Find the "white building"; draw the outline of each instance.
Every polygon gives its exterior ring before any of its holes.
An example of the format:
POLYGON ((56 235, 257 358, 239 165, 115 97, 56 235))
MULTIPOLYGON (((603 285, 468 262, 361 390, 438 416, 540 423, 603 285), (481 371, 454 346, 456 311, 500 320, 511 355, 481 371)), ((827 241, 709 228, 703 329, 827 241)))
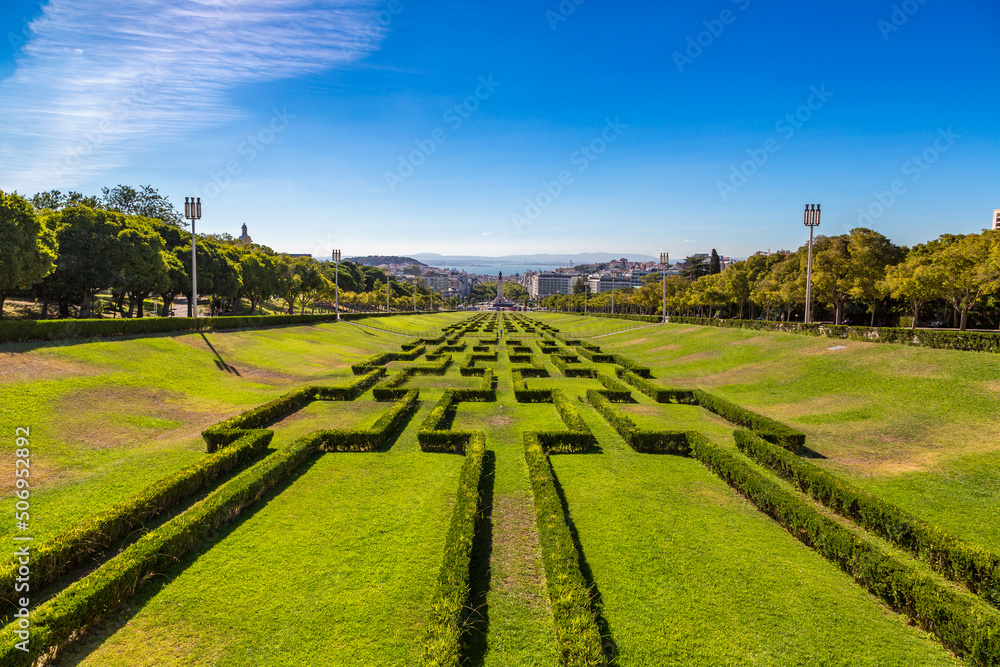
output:
POLYGON ((578 275, 555 273, 539 273, 531 275, 528 290, 530 296, 536 299, 558 294, 563 295, 571 294, 574 285, 584 280, 583 276, 578 275))
POLYGON ((993 213, 992 229, 996 230, 1000 228, 1000 209, 996 209, 993 213))

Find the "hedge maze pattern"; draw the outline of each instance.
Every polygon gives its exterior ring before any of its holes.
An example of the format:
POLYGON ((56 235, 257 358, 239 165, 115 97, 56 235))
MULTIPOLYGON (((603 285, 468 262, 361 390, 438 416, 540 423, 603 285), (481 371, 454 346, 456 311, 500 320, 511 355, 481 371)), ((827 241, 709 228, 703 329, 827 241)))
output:
MULTIPOLYGON (((409 340, 396 352, 376 354, 352 366, 355 380, 339 386, 306 386, 204 430, 207 454, 201 461, 155 484, 134 497, 35 547, 32 568, 33 586, 51 585, 87 559, 98 558, 126 536, 208 490, 207 496, 186 511, 154 528, 89 574, 69 584, 33 611, 31 652, 15 650, 17 622, 4 627, 0 665, 28 665, 84 628, 81 620, 107 616, 132 597, 148 577, 163 572, 197 542, 247 508, 316 453, 371 452, 390 443, 415 412, 420 390, 406 386, 417 375, 443 376, 456 363, 461 376, 476 381, 476 387, 447 388, 416 431, 422 452, 464 455, 438 577, 418 650, 422 665, 456 667, 463 662, 463 638, 470 624, 470 565, 482 503, 481 485, 488 433, 451 428, 460 403, 497 401, 496 363, 506 354, 516 403, 552 403, 566 428, 523 431, 523 452, 530 480, 548 595, 561 665, 589 667, 608 664, 611 638, 603 635, 599 610, 580 567, 582 548, 571 532, 549 456, 589 452, 599 444, 568 393, 574 379, 591 379, 602 386, 579 395, 638 453, 693 457, 796 537, 850 574, 858 583, 940 639, 947 647, 978 665, 1000 664, 1000 556, 972 546, 797 456, 806 441, 803 433, 703 390, 660 386, 649 368, 583 340, 563 337, 558 330, 518 313, 482 313, 443 329, 440 336, 409 340), (388 406, 371 428, 316 431, 270 454, 271 424, 317 400, 351 402, 367 394, 388 406), (619 405, 635 401, 635 390, 662 404, 679 403, 700 406, 733 423, 736 449, 726 450, 697 433, 640 428, 619 405), (922 560, 956 587, 922 573, 861 534, 866 530, 922 560), (816 507, 818 502, 854 526, 834 522, 816 507), (538 387, 540 378, 559 381, 563 388, 538 387), (388 363, 403 362, 389 375, 388 363), (554 379, 544 361, 559 371, 554 379)), ((3 562, 3 611, 9 613, 18 562, 3 562)))

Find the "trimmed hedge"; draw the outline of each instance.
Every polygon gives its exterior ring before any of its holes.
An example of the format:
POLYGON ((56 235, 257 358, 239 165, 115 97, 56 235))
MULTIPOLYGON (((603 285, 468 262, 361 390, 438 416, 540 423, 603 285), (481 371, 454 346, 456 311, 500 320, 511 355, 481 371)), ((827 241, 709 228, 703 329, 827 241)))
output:
POLYGON ((319 431, 320 449, 326 452, 369 452, 377 449, 384 444, 389 435, 401 425, 416 406, 419 395, 419 390, 411 389, 398 401, 382 414, 376 422, 369 429, 350 429, 319 431))
POLYGON ((553 365, 566 377, 583 377, 592 378, 596 377, 597 371, 592 367, 579 365, 566 362, 559 354, 554 354, 550 356, 553 365))
POLYGON ((392 401, 398 400, 405 396, 407 391, 402 385, 406 383, 414 373, 414 369, 410 367, 402 369, 387 380, 374 387, 373 392, 374 400, 379 402, 392 401))
POLYGON ((641 365, 622 354, 614 354, 613 356, 614 362, 623 368, 636 374, 643 378, 652 378, 651 369, 648 367, 641 365))
POLYGON ((756 470, 744 460, 718 447, 699 434, 688 433, 693 455, 766 514, 774 519, 798 539, 838 565, 859 583, 895 610, 906 614, 927 631, 936 635, 945 646, 974 663, 983 666, 1000 664, 1000 614, 974 595, 945 586, 931 577, 896 559, 893 555, 822 514, 799 495, 782 487, 756 470))
POLYGON ((533 361, 531 354, 508 354, 509 361, 513 364, 524 363, 531 364, 533 361))
MULTIPOLYGON (((175 506, 230 472, 263 455, 271 442, 273 432, 264 430, 247 431, 235 442, 221 451, 154 483, 139 493, 105 511, 85 519, 72 528, 31 548, 31 585, 37 590, 46 587, 93 555, 104 550, 125 536, 144 527, 148 520, 175 506)), ((0 612, 20 596, 14 589, 16 574, 20 564, 16 557, 0 566, 0 612)))
POLYGON ((676 431, 654 431, 641 428, 632 421, 627 415, 616 408, 601 392, 592 389, 587 391, 587 399, 594 407, 636 452, 685 455, 689 454, 690 450, 687 437, 684 432, 676 431))
POLYGON ((602 640, 588 585, 580 569, 580 557, 567 524, 561 500, 556 490, 551 466, 536 433, 524 432, 524 451, 534 498, 538 531, 557 641, 560 649, 560 664, 569 667, 602 667, 608 664, 602 646, 602 640))
POLYGON ((429 452, 450 452, 463 453, 476 432, 468 431, 442 430, 441 426, 455 402, 455 390, 445 390, 441 398, 425 419, 419 428, 417 435, 422 451, 429 452))
POLYGON ((663 387, 630 371, 620 368, 616 371, 620 377, 643 393, 659 403, 669 403, 674 402, 678 403, 691 404, 695 403, 694 391, 688 390, 682 390, 663 387))
POLYGON ((538 389, 532 390, 528 388, 524 378, 524 369, 512 368, 512 380, 515 397, 517 402, 522 403, 535 403, 552 402, 552 392, 548 389, 538 389))
POLYGON ((705 391, 698 389, 693 392, 697 404, 733 423, 751 430, 770 442, 781 446, 793 452, 797 451, 799 447, 805 444, 805 434, 770 418, 765 417, 705 391))
POLYGON ((580 355, 594 363, 615 363, 615 355, 600 352, 600 349, 595 346, 578 346, 577 349, 580 355))
POLYGON ((632 402, 632 394, 630 389, 625 385, 619 382, 613 378, 603 373, 597 372, 596 377, 606 389, 600 391, 610 402, 632 402))
POLYGON ((965 351, 1000 353, 1000 334, 993 333, 950 331, 885 327, 879 328, 856 326, 746 320, 725 320, 710 318, 695 318, 677 317, 670 320, 675 323, 719 327, 781 332, 878 343, 886 343, 965 351))
MULTIPOLYGON (((452 359, 451 355, 437 355, 435 363, 410 366, 414 375, 444 375, 452 363, 452 359)), ((431 360, 431 355, 427 355, 428 360, 431 360)))
POLYGON ((1000 607, 1000 557, 973 545, 908 513, 896 506, 780 448, 745 430, 739 430, 734 433, 737 446, 745 454, 840 515, 877 534, 891 543, 927 561, 931 567, 949 579, 962 584, 994 606, 1000 607))
MULTIPOLYGON (((53 341, 176 332, 203 331, 217 331, 278 326, 291 326, 336 321, 336 314, 318 315, 289 315, 238 317, 204 317, 200 318, 162 317, 110 319, 24 320, 5 320, 0 323, 0 343, 39 341, 53 341)), ((385 313, 341 313, 341 320, 353 320, 390 315, 385 313)))
POLYGON ((295 411, 317 398, 324 400, 352 400, 362 394, 384 374, 386 367, 379 366, 345 386, 335 387, 324 387, 308 386, 293 391, 265 404, 239 414, 210 427, 201 433, 207 444, 207 451, 211 453, 239 439, 245 430, 262 428, 295 411))
POLYGON ((461 638, 464 630, 463 621, 470 590, 470 565, 477 516, 481 508, 480 486, 486 437, 481 433, 475 433, 470 440, 460 475, 456 501, 445 543, 444 554, 428 621, 422 639, 421 665, 425 667, 458 667, 461 663, 461 638))
POLYGON ((221 525, 231 520, 316 452, 320 438, 315 434, 300 439, 279 450, 227 482, 190 509, 150 532, 100 567, 32 610, 30 651, 25 652, 15 648, 17 622, 10 623, 0 631, 0 663, 6 667, 31 666, 34 660, 67 640, 81 629, 81 625, 111 614, 132 597, 145 581, 167 571, 187 552, 221 525))

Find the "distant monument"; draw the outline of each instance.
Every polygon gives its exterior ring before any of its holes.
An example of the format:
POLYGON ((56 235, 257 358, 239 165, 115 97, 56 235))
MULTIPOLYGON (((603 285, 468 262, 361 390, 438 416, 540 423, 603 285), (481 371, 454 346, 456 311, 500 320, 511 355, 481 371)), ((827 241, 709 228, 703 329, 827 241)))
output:
POLYGON ((504 307, 510 307, 516 305, 515 303, 507 299, 503 295, 503 279, 502 272, 500 272, 498 278, 497 296, 490 304, 498 310, 504 307))
POLYGON ((248 233, 247 225, 244 223, 242 226, 242 234, 239 238, 240 241, 245 244, 251 244, 252 240, 248 233))

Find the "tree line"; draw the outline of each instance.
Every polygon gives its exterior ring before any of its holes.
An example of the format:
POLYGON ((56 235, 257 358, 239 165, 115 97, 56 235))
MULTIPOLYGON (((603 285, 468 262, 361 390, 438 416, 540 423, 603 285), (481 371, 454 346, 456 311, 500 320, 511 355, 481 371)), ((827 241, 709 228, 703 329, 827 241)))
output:
MULTIPOLYGON (((30 297, 41 303, 41 317, 94 317, 106 306, 106 300, 95 299, 99 293, 110 293, 110 308, 124 317, 144 317, 145 303, 154 297, 158 303, 157 315, 167 316, 180 296, 186 297, 191 316, 191 235, 183 218, 173 205, 151 186, 133 187, 104 188, 100 197, 53 190, 28 197, 0 192, 0 318, 8 296, 30 297)), ((259 244, 245 244, 227 234, 198 234, 197 239, 198 293, 215 315, 257 314, 262 304, 277 297, 287 312, 332 308, 338 282, 342 307, 358 310, 384 309, 387 305, 395 309, 431 309, 455 304, 419 286, 397 281, 383 269, 344 261, 337 265, 307 257, 291 257, 259 244)))
MULTIPOLYGON (((812 283, 813 319, 844 323, 916 327, 925 321, 937 326, 1000 328, 1000 234, 990 229, 978 234, 944 234, 929 242, 909 247, 896 245, 880 233, 858 227, 847 234, 817 237, 814 241, 812 283)), ((759 253, 713 273, 715 254, 707 267, 702 259, 688 258, 685 275, 651 276, 640 288, 614 290, 614 312, 655 315, 661 311, 664 289, 668 315, 800 321, 804 318, 808 245, 804 245, 793 253, 759 253)), ((612 312, 612 293, 586 294, 582 285, 576 294, 546 298, 542 305, 555 309, 580 311, 585 308, 597 312, 612 312)))

